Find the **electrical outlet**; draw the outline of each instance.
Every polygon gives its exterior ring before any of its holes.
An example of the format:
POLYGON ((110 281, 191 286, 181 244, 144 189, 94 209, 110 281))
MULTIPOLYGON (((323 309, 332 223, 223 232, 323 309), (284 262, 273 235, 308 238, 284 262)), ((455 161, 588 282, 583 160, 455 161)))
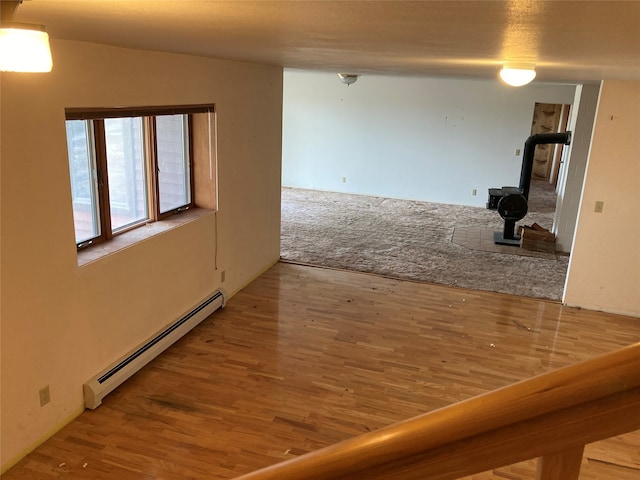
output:
POLYGON ((476 196, 477 195, 477 191, 476 189, 472 189, 472 196, 476 196))
POLYGON ((221 282, 225 282, 226 278, 226 271, 222 270, 224 271, 221 271, 221 282))
POLYGON ((50 402, 50 392, 49 385, 47 385, 39 390, 40 407, 41 406, 42 407, 50 402))
POLYGON ((603 211, 604 202, 602 201, 596 201, 595 204, 594 212, 598 213, 602 213, 603 211))
POLYGON ((518 147, 518 149, 515 149, 515 156, 520 156, 521 151, 518 147))
POLYGON ((346 183, 346 179, 347 181, 346 177, 343 176, 341 180, 343 182, 341 183, 346 183))

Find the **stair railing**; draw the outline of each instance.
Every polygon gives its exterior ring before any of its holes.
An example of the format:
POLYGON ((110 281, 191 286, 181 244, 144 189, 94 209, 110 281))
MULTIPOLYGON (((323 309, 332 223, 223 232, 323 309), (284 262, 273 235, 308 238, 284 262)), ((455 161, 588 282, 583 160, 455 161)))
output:
POLYGON ((538 457, 537 480, 578 480, 584 446, 592 442, 640 429, 640 342, 605 355, 528 379, 344 441, 281 463, 241 476, 236 480, 333 480, 344 479, 451 480, 538 457))

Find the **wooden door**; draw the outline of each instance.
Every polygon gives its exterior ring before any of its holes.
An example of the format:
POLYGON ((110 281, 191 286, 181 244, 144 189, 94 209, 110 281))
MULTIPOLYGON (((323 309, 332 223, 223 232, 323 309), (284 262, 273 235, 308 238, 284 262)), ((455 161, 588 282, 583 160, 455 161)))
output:
MULTIPOLYGON (((561 104, 557 104, 535 103, 531 134, 546 133, 555 133, 559 131, 561 113, 563 109, 561 104)), ((553 163, 556 144, 542 145, 537 145, 535 150, 532 174, 532 178, 537 179, 549 179, 551 175, 551 170, 553 163)))

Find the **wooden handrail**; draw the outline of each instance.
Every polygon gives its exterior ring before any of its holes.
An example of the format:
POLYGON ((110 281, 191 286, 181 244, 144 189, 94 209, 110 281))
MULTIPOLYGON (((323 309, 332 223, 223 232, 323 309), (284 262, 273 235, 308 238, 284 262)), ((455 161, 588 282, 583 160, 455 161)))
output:
MULTIPOLYGON (((369 479, 438 480, 454 479, 536 457, 549 456, 547 465, 560 454, 566 453, 573 464, 585 444, 635 430, 640 429, 640 342, 597 358, 528 379, 389 426, 242 476, 236 480, 297 480, 363 478, 369 479)), ((562 478, 554 475, 542 476, 538 478, 562 478)))

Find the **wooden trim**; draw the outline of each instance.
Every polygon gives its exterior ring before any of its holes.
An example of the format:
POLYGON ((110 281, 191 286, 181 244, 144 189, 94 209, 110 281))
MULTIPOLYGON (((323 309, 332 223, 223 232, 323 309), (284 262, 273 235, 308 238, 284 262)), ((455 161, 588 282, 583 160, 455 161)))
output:
POLYGON ((106 240, 112 239, 113 235, 111 225, 110 201, 108 183, 108 174, 105 126, 103 120, 93 120, 96 168, 98 177, 98 186, 99 208, 101 234, 99 238, 106 240))
POLYGON ((146 177, 148 193, 147 199, 150 221, 155 221, 161 219, 159 200, 159 181, 158 177, 159 173, 157 141, 156 121, 155 117, 146 117, 144 122, 145 128, 145 138, 147 178, 146 177))
POLYGON ((89 111, 85 118, 80 113, 72 118, 69 112, 76 109, 67 109, 67 120, 90 120, 92 125, 92 142, 94 149, 96 167, 98 178, 98 206, 100 229, 100 235, 77 244, 77 249, 85 249, 102 242, 110 240, 115 236, 149 223, 167 218, 173 215, 192 208, 196 205, 194 197, 195 193, 195 174, 193 160, 193 136, 190 110, 197 113, 206 113, 213 110, 213 105, 199 106, 151 107, 143 112, 137 111, 135 115, 126 115, 135 111, 127 108, 117 109, 98 109, 93 111, 102 113, 94 118, 89 111), (108 165, 105 130, 105 119, 112 118, 123 118, 129 116, 142 118, 144 138, 144 157, 146 173, 145 179, 147 192, 146 199, 147 204, 148 218, 142 219, 119 229, 114 233, 111 222, 111 212, 110 207, 108 165), (188 143, 188 169, 190 193, 190 202, 163 213, 160 212, 160 197, 158 175, 156 119, 153 108, 165 115, 187 115, 187 122, 183 125, 187 129, 186 136, 188 143))
POLYGON ((189 114, 187 118, 186 125, 187 130, 186 134, 186 138, 188 142, 187 148, 188 154, 188 165, 189 187, 189 202, 187 207, 191 208, 195 206, 195 182, 194 159, 194 153, 193 142, 194 138, 193 131, 193 115, 189 114))
POLYGON ((174 208, 165 212, 161 212, 160 207, 159 176, 159 170, 157 149, 156 121, 153 117, 153 137, 154 159, 153 157, 155 192, 156 196, 154 200, 155 204, 154 208, 156 213, 156 220, 162 220, 176 214, 192 208, 195 206, 193 194, 194 182, 193 159, 193 154, 192 143, 193 137, 191 129, 192 125, 191 119, 192 115, 190 113, 186 118, 186 122, 183 123, 183 140, 186 140, 187 154, 187 172, 189 184, 189 202, 174 208))
POLYGON ((165 115, 188 114, 214 112, 215 108, 214 104, 196 104, 192 105, 156 106, 133 106, 111 107, 65 108, 66 120, 87 120, 113 118, 165 115))
POLYGON ((453 479, 524 460, 577 448, 587 443, 640 429, 640 342, 606 355, 508 386, 390 426, 243 476, 237 480, 272 480, 285 478, 293 480, 364 478, 371 479, 417 479, 444 480, 453 479))
MULTIPOLYGON (((559 177, 559 173, 562 162, 562 157, 564 149, 564 145, 557 145, 557 147, 553 161, 553 167, 552 172, 553 176, 550 178, 550 182, 557 188, 558 181, 559 177)), ((563 112, 561 112, 562 118, 561 118, 558 131, 561 132, 566 132, 567 130, 570 112, 572 107, 571 105, 565 104, 563 107, 563 112)))

